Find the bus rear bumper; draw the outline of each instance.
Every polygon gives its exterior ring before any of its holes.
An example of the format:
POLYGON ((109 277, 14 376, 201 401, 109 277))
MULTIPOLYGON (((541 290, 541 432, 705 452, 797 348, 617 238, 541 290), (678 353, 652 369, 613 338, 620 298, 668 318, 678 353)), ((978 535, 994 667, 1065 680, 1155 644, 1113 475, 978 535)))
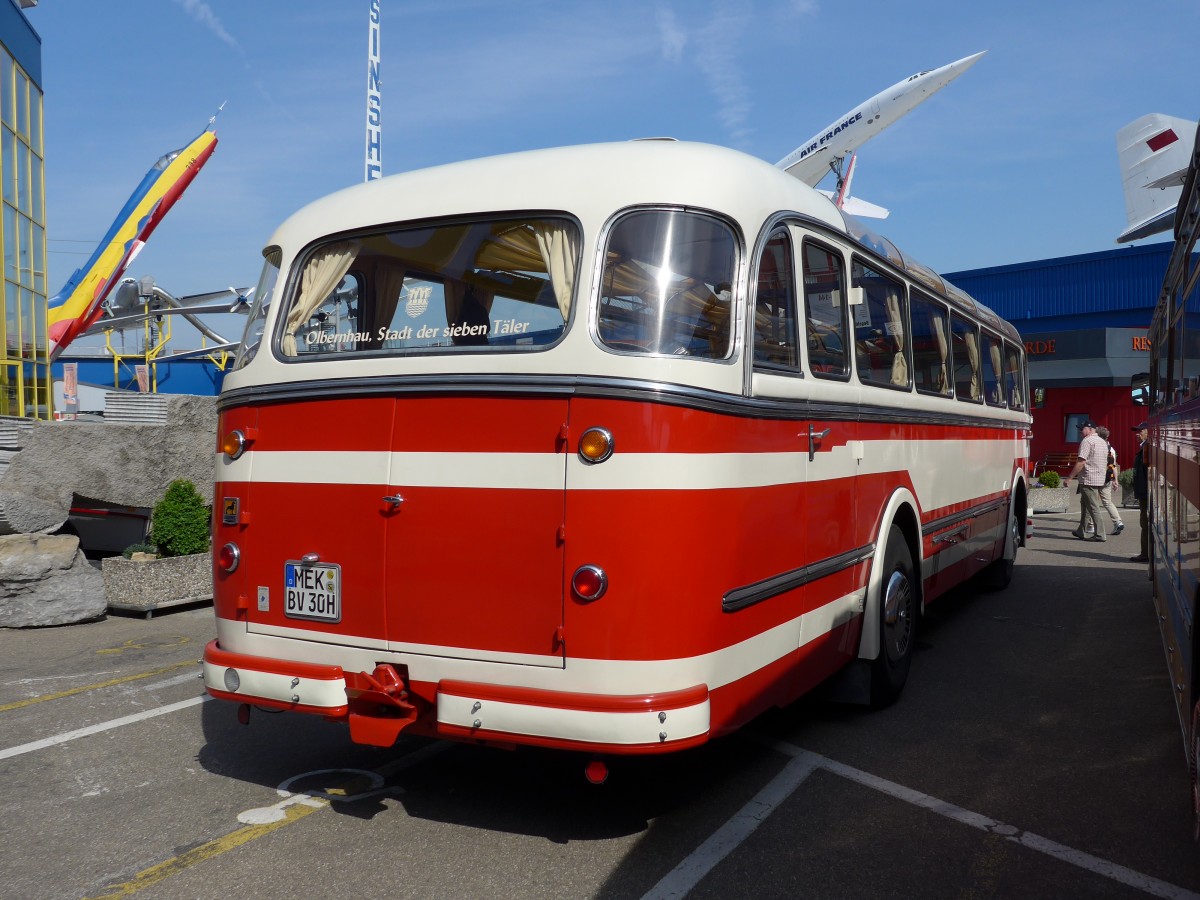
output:
POLYGON ((206 690, 214 697, 247 705, 316 715, 349 722, 352 741, 379 746, 391 746, 402 730, 449 739, 509 746, 520 744, 598 753, 649 754, 676 751, 706 743, 710 732, 710 694, 706 685, 643 695, 600 695, 451 680, 411 686, 391 666, 381 665, 372 673, 346 672, 339 666, 246 655, 223 650, 215 639, 204 648, 203 677, 206 690), (433 706, 409 693, 412 686, 417 694, 436 695, 433 706), (435 714, 426 720, 424 710, 435 714))
POLYGON ((251 656, 224 651, 214 639, 206 646, 203 661, 203 677, 206 690, 214 697, 259 706, 338 718, 346 716, 349 710, 345 676, 341 667, 251 656))
POLYGON ((584 751, 633 754, 671 752, 702 744, 708 739, 710 724, 709 691, 705 685, 655 694, 627 696, 573 693, 445 680, 438 684, 436 707, 438 734, 447 738, 504 743, 517 743, 584 751))

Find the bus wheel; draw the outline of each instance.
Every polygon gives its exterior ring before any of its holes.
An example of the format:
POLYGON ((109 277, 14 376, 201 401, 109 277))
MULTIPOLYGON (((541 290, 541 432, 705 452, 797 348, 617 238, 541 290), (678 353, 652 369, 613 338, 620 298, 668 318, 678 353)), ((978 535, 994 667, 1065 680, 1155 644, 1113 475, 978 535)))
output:
POLYGON ((887 540, 878 606, 880 618, 880 653, 871 665, 871 706, 877 708, 888 706, 897 699, 907 679, 914 647, 918 598, 910 549, 900 528, 892 524, 887 540))
POLYGON ((1188 757, 1193 803, 1193 836, 1195 841, 1200 842, 1200 774, 1197 769, 1200 764, 1200 700, 1193 709, 1190 735, 1189 758, 1188 757))
POLYGON ((1015 566, 1016 557, 1020 544, 1020 537, 1019 524, 1015 512, 1010 510, 1009 519, 1009 533, 1008 537, 1011 542, 1012 550, 1012 557, 1003 557, 991 563, 980 574, 981 585, 990 590, 1000 590, 1006 588, 1011 582, 1015 566))

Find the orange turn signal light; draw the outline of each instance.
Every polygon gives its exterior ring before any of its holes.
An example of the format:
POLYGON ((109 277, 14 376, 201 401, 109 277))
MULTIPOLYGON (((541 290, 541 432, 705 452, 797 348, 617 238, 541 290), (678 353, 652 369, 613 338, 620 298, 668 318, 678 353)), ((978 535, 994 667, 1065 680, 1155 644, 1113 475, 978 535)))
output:
POLYGON ((593 427, 586 430, 580 437, 578 451, 580 457, 585 463, 594 464, 603 462, 612 455, 614 447, 614 441, 612 433, 605 428, 593 427))
POLYGON ((229 459, 234 460, 239 458, 244 451, 247 443, 246 435, 240 430, 235 429, 223 437, 221 445, 221 450, 229 459))

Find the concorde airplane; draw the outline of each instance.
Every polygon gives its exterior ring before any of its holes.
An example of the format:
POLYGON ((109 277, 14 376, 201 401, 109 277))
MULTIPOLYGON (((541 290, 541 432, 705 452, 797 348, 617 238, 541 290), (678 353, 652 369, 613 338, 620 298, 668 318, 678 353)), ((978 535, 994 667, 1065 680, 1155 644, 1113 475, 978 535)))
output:
POLYGON ((1116 243, 1124 243, 1173 229, 1175 214, 1197 135, 1197 122, 1156 113, 1142 116, 1117 131, 1117 150, 1122 179, 1128 227, 1116 238, 1116 243))
POLYGON ((906 114, 963 73, 984 55, 983 51, 936 69, 917 73, 870 98, 820 131, 781 160, 776 165, 814 188, 831 170, 838 178, 837 190, 830 192, 823 191, 848 213, 881 218, 886 217, 887 210, 850 196, 847 185, 853 170, 853 154, 858 147, 906 114))

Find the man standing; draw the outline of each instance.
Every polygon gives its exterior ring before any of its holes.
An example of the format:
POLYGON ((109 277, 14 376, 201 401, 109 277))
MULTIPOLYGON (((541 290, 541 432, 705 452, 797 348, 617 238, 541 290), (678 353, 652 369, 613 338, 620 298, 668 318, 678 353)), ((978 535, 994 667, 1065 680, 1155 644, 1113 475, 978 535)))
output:
POLYGON ((1073 478, 1082 472, 1080 483, 1081 518, 1078 529, 1072 532, 1077 538, 1097 542, 1107 542, 1107 529, 1101 518, 1102 509, 1100 492, 1104 485, 1108 454, 1108 445, 1096 432, 1096 425, 1089 421, 1078 427, 1082 437, 1077 454, 1077 461, 1065 480, 1068 486, 1073 478), (1090 518, 1095 532, 1091 538, 1087 538, 1084 531, 1085 525, 1090 518))
POLYGON ((1100 491, 1101 504, 1112 519, 1113 527, 1112 535, 1118 535, 1123 531, 1125 526, 1119 512, 1112 499, 1113 492, 1117 485, 1116 479, 1119 469, 1117 463, 1116 451, 1111 446, 1109 429, 1103 425, 1097 426, 1096 431, 1100 438, 1105 441, 1108 451, 1106 466, 1105 482, 1100 491))
POLYGON ((1149 561, 1148 552, 1148 488, 1147 469, 1145 461, 1145 444, 1148 437, 1148 422, 1144 422, 1132 428, 1137 434, 1139 445, 1135 458, 1132 487, 1139 506, 1139 518, 1141 529, 1140 555, 1131 557, 1131 561, 1144 563, 1149 561))

